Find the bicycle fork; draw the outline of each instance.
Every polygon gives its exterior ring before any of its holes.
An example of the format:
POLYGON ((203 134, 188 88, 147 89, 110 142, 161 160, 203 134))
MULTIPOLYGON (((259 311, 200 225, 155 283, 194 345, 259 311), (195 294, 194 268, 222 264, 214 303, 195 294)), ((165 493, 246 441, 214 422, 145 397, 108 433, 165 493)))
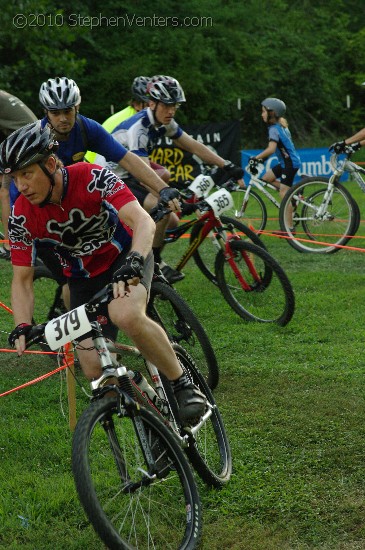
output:
MULTIPOLYGON (((240 284, 243 290, 247 292, 252 290, 252 286, 246 281, 238 267, 236 261, 237 253, 231 248, 231 243, 239 239, 229 238, 225 244, 224 254, 225 258, 234 272, 236 278, 240 284)), ((241 251, 240 257, 241 256, 248 268, 253 278, 256 283, 261 283, 261 278, 256 269, 252 260, 249 255, 247 251, 241 251)))
POLYGON ((243 217, 244 213, 245 213, 249 198, 249 197, 251 186, 248 186, 244 195, 244 197, 241 206, 239 210, 235 210, 235 216, 236 218, 240 218, 243 217))
POLYGON ((184 427, 182 434, 179 428, 179 425, 174 415, 171 405, 165 392, 159 372, 155 365, 147 361, 146 360, 147 368, 151 377, 151 379, 154 383, 154 388, 162 403, 166 404, 163 412, 161 411, 163 416, 168 419, 168 423, 173 430, 183 448, 187 447, 189 444, 188 438, 189 434, 194 436, 208 420, 212 414, 213 406, 207 401, 207 410, 198 423, 193 426, 184 427))
MULTIPOLYGON (((298 209, 299 204, 305 206, 309 209, 313 211, 313 219, 316 220, 333 219, 333 216, 328 212, 328 207, 331 203, 333 194, 335 190, 335 183, 336 175, 330 178, 328 185, 323 197, 321 204, 317 206, 311 202, 310 197, 307 201, 302 195, 296 195, 292 198, 295 200, 294 212, 298 209)), ((309 218, 303 218, 297 217, 296 221, 304 220, 309 218)))

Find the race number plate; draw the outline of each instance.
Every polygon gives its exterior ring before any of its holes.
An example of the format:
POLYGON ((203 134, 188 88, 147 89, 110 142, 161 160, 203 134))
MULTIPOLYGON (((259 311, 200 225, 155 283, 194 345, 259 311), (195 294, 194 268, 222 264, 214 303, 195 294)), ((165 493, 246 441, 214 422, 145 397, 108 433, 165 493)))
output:
POLYGON ((211 207, 214 212, 216 216, 220 216, 223 212, 233 207, 234 206, 233 201, 231 194, 227 190, 222 188, 211 195, 207 198, 205 200, 211 207))
POLYGON ((201 174, 195 178, 193 182, 187 187, 199 198, 208 196, 209 192, 212 188, 214 186, 214 182, 212 178, 208 176, 201 174))
POLYGON ((48 322, 45 328, 45 338, 51 350, 56 350, 67 343, 72 341, 82 336, 91 330, 91 325, 86 313, 84 304, 48 322))

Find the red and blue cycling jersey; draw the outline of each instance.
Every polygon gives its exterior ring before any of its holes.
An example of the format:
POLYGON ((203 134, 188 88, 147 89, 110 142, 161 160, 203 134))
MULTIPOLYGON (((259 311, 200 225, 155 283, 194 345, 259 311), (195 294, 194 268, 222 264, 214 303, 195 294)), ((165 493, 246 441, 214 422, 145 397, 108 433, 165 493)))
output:
POLYGON ((60 260, 65 276, 87 278, 96 276, 108 269, 123 249, 129 250, 132 238, 132 230, 121 222, 118 217, 118 211, 126 204, 136 199, 124 183, 113 173, 106 169, 92 164, 82 162, 62 169, 63 183, 63 194, 59 205, 49 204, 41 208, 33 205, 22 195, 15 201, 9 221, 9 235, 12 265, 21 266, 35 266, 37 250, 44 247, 53 249, 60 260))

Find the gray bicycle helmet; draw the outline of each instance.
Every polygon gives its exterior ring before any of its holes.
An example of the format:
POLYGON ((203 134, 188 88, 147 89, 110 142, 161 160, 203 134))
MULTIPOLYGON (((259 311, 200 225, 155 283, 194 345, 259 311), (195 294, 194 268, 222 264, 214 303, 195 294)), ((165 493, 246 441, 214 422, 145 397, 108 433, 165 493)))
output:
POLYGON ((148 102, 147 91, 147 86, 150 81, 150 77, 140 76, 135 78, 132 84, 131 90, 132 94, 132 97, 138 101, 144 102, 148 102))
POLYGON ((58 147, 58 143, 48 126, 41 128, 41 121, 36 121, 25 126, 15 131, 6 138, 0 145, 0 173, 7 174, 22 169, 32 164, 41 162, 57 151, 58 147))
POLYGON ((39 99, 42 106, 47 110, 55 110, 71 108, 80 104, 81 102, 81 98, 80 91, 74 80, 64 77, 57 77, 53 79, 49 79, 40 86, 39 99))
POLYGON ((273 111, 278 118, 282 117, 285 113, 286 111, 286 107, 285 103, 281 100, 276 98, 266 98, 266 99, 262 101, 261 105, 267 109, 273 111))
POLYGON ((147 91, 149 98, 154 100, 159 101, 165 104, 171 104, 182 103, 186 101, 185 97, 184 92, 178 81, 174 77, 159 75, 155 75, 157 76, 152 77, 147 87, 147 91))

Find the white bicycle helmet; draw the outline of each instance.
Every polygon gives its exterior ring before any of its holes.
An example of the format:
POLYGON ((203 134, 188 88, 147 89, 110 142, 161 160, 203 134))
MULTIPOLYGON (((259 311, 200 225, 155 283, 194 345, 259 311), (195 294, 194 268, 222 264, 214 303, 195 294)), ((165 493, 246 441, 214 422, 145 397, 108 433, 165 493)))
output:
POLYGON ((150 77, 140 76, 135 78, 132 84, 131 90, 132 94, 132 97, 137 100, 142 102, 146 102, 148 101, 147 92, 147 86, 150 81, 150 77))
POLYGON ((25 126, 15 131, 6 138, 0 145, 0 173, 7 174, 22 169, 32 164, 41 162, 57 151, 58 145, 51 130, 47 125, 41 129, 41 121, 36 121, 25 126))
POLYGON ((80 91, 74 80, 64 77, 57 77, 53 79, 49 79, 40 86, 39 99, 42 106, 47 110, 57 110, 70 108, 79 105, 81 102, 81 98, 80 91))
POLYGON ((149 98, 166 104, 171 104, 182 103, 186 101, 183 89, 177 80, 173 77, 160 75, 155 75, 157 76, 152 77, 147 87, 147 91, 149 98))

